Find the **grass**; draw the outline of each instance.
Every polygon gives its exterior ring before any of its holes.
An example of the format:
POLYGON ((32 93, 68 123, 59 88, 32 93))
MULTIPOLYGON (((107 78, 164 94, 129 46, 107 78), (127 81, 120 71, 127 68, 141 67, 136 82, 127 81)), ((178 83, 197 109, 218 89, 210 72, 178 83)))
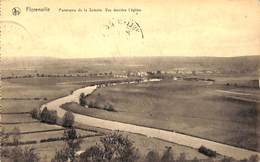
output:
MULTIPOLYGON (((72 91, 82 87, 82 85, 73 84, 59 85, 56 84, 63 82, 80 81, 84 81, 87 79, 91 80, 100 79, 100 77, 95 78, 77 77, 61 77, 57 78, 24 78, 5 80, 1 82, 2 86, 1 93, 3 98, 8 98, 10 99, 1 100, 1 106, 2 108, 1 113, 10 113, 29 112, 35 108, 39 108, 43 104, 59 97, 67 95, 72 91), (41 98, 45 98, 48 100, 18 100, 12 98, 18 98, 22 99, 27 98, 34 98, 36 97, 41 98)), ((11 115, 5 114, 3 117, 1 122, 17 122, 30 121, 28 114, 23 114, 11 115)))
MULTIPOLYGON (((6 113, 1 115, 1 123, 18 123, 16 124, 1 124, 1 127, 5 129, 5 132, 11 132, 15 127, 19 128, 21 132, 46 131, 58 129, 63 127, 55 125, 50 125, 43 123, 38 122, 31 118, 30 114, 21 114, 21 112, 29 112, 35 108, 39 108, 43 104, 47 102, 56 98, 70 94, 71 91, 82 87, 82 85, 71 84, 61 85, 56 85, 61 82, 81 81, 85 81, 87 79, 84 77, 60 77, 58 78, 24 78, 5 80, 2 81, 2 88, 1 90, 2 98, 10 98, 12 99, 7 99, 1 100, 1 113, 6 113), (43 98, 47 98, 47 100, 17 100, 12 98, 36 98, 35 97, 43 98), (27 123, 31 121, 33 123, 27 123), (14 113, 16 114, 9 114, 14 113)), ((55 130, 54 132, 38 133, 26 134, 22 135, 22 140, 29 140, 34 139, 45 138, 59 135, 60 137, 63 131, 61 131, 57 134, 55 130)), ((50 147, 50 143, 46 143, 46 148, 48 145, 47 151, 49 148, 48 154, 48 158, 53 157, 52 155, 56 152, 52 150, 56 146, 50 147)), ((37 144, 31 146, 36 147, 37 151, 39 152, 41 156, 45 154, 45 151, 41 151, 42 147, 37 147, 45 144, 37 144)), ((86 134, 84 133, 81 131, 82 134, 86 134)), ((54 143, 59 143, 58 141, 54 143)), ((63 147, 58 147, 61 149, 63 147)), ((93 80, 97 78, 93 78, 93 80)))
POLYGON ((73 103, 70 103, 64 106, 65 109, 84 114, 106 119, 119 121, 152 127, 176 131, 232 145, 259 151, 258 142, 257 126, 259 110, 256 103, 236 100, 235 101, 218 94, 216 90, 221 87, 213 85, 208 85, 202 82, 180 81, 165 81, 158 83, 151 83, 131 85, 121 85, 103 88, 97 90, 89 97, 94 98, 101 95, 107 101, 112 103, 117 112, 107 112, 102 110, 92 109, 85 109, 73 103))
MULTIPOLYGON (((89 83, 85 83, 77 84, 81 81, 86 81, 87 78, 83 77, 75 78, 63 77, 65 78, 23 78, 7 80, 2 81, 2 97, 10 99, 1 100, 2 113, 6 113, 5 115, 1 114, 1 122, 13 123, 18 122, 17 124, 1 124, 2 127, 4 127, 6 132, 10 132, 15 127, 19 127, 21 132, 36 131, 45 131, 47 132, 42 132, 27 134, 22 134, 22 141, 31 140, 38 140, 44 138, 61 136, 63 133, 63 131, 47 131, 63 128, 55 125, 50 125, 43 123, 38 122, 30 117, 30 114, 24 114, 20 112, 28 112, 35 108, 38 108, 39 106, 56 98, 70 94, 71 91, 82 87, 87 85, 89 83), (33 97, 47 98, 47 100, 27 100, 23 98, 35 98, 33 97), (12 98, 20 98, 25 100, 17 100, 12 98), (69 84, 57 84, 59 83, 63 83, 65 82, 69 84), (33 122, 31 123, 25 123, 27 122, 33 122)), ((181 146, 171 143, 152 138, 147 138, 143 136, 126 133, 124 135, 129 135, 131 139, 135 142, 136 147, 139 148, 140 152, 144 155, 152 149, 164 150, 164 146, 172 146, 176 152, 185 152, 192 158, 196 156, 199 158, 206 158, 201 154, 199 154, 196 150, 181 146)), ((39 143, 31 145, 25 145, 21 147, 34 147, 41 157, 42 159, 46 159, 48 162, 54 155, 56 150, 64 148, 64 145, 62 141, 54 141, 56 142, 39 143)), ((99 137, 92 137, 90 138, 84 138, 83 142, 81 149, 84 150, 89 147, 94 145, 99 142, 99 137)), ((110 131, 105 131, 101 129, 97 128, 90 127, 85 125, 80 126, 88 129, 90 128, 99 132, 109 133, 110 131)), ((87 132, 88 134, 93 132, 79 130, 79 133, 83 135, 87 132)), ((94 80, 98 78, 89 79, 89 80, 94 80)))
POLYGON ((18 123, 31 122, 35 122, 38 120, 32 119, 30 114, 1 114, 1 122, 6 123, 18 123))
MULTIPOLYGON (((47 139, 51 137, 52 138, 58 137, 62 137, 64 132, 63 130, 59 130, 57 131, 53 131, 49 132, 49 131, 39 133, 27 134, 21 136, 21 141, 26 141, 33 140, 40 141, 42 139, 47 139)), ((76 129, 78 133, 82 136, 87 135, 93 135, 97 133, 87 131, 79 130, 81 129, 76 129)))
POLYGON ((5 130, 7 132, 12 132, 12 130, 16 127, 20 129, 20 132, 26 132, 41 131, 45 131, 54 129, 58 129, 62 128, 61 126, 45 124, 46 123, 24 123, 22 124, 16 124, 6 125, 2 125, 2 126, 5 130))

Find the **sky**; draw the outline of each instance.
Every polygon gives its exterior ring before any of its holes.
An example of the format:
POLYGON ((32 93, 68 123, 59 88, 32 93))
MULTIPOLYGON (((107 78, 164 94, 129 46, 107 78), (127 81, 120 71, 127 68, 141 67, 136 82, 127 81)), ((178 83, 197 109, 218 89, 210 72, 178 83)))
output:
POLYGON ((260 0, 181 0, 177 1, 171 0, 162 1, 144 0, 132 0, 131 2, 122 0, 101 0, 97 1, 91 0, 75 0, 71 1, 67 0, 60 1, 46 0, 42 1, 38 0, 28 0, 24 1, 16 0, 2 0, 1 25, 1 38, 2 56, 41 56, 67 58, 119 57, 124 56, 132 57, 139 56, 216 56, 223 57, 254 55, 260 55, 260 0), (30 12, 26 11, 26 7, 37 8, 49 8, 50 12, 30 12), (126 9, 126 12, 108 12, 104 11, 105 8, 114 9, 126 9), (21 13, 16 16, 12 15, 12 8, 17 7, 21 8, 21 13), (79 7, 83 12, 60 12, 60 9, 74 9, 78 11, 79 7), (102 12, 89 12, 90 8, 102 9, 102 12), (140 10, 137 12, 129 12, 128 8, 140 10), (88 10, 84 13, 84 8, 88 10))

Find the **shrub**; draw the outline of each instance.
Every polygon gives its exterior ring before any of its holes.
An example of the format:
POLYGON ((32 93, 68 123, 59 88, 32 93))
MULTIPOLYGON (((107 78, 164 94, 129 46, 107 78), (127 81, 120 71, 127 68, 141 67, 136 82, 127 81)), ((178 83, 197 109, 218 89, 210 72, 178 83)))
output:
POLYGON ((216 151, 214 151, 205 147, 206 146, 201 146, 198 150, 199 152, 209 157, 216 157, 217 154, 216 151))
POLYGON ((34 140, 30 141, 21 141, 14 143, 16 142, 10 142, 3 144, 6 146, 13 146, 24 145, 31 144, 35 144, 38 142, 34 140))
POLYGON ((14 127, 13 131, 12 129, 11 142, 14 144, 12 145, 18 146, 18 145, 20 142, 21 137, 20 133, 20 129, 18 127, 14 127))
POLYGON ((59 141, 57 140, 62 140, 65 138, 59 137, 52 137, 54 138, 42 139, 41 138, 40 143, 48 142, 59 141))
POLYGON ((58 150, 57 152, 56 150, 55 157, 50 161, 53 162, 64 162, 68 161, 68 155, 66 151, 67 150, 58 150))
POLYGON ((73 112, 66 112, 63 117, 62 122, 64 123, 62 123, 64 127, 72 127, 73 126, 75 117, 74 116, 72 113, 73 112))
POLYGON ((57 120, 58 116, 57 118, 57 112, 53 110, 48 110, 46 106, 42 111, 40 115, 40 118, 42 122, 50 123, 51 124, 55 124, 57 120))
POLYGON ((134 146, 132 141, 120 134, 116 133, 113 133, 101 138, 101 145, 92 146, 83 153, 80 156, 80 161, 87 161, 104 162, 108 161, 119 162, 136 162, 139 157, 137 149, 134 146))
POLYGON ((106 104, 104 110, 115 112, 115 110, 113 106, 114 105, 108 104, 106 104))
POLYGON ((163 154, 162 159, 161 157, 161 162, 172 162, 174 159, 172 149, 173 148, 169 147, 167 149, 163 154))
POLYGON ((36 119, 40 119, 40 113, 39 109, 35 108, 30 112, 32 117, 32 118, 36 119))
POLYGON ((81 106, 85 106, 86 104, 86 99, 85 101, 86 98, 84 94, 85 93, 81 93, 79 99, 79 103, 81 106))
POLYGON ((19 147, 15 147, 11 149, 10 150, 10 151, 8 155, 5 157, 9 160, 7 161, 18 162, 39 162, 40 160, 40 158, 38 154, 36 153, 34 148, 25 147, 24 149, 23 149, 19 147))
POLYGON ((230 157, 225 157, 221 159, 220 162, 236 162, 236 160, 234 158, 230 157))
POLYGON ((88 107, 90 108, 94 108, 95 103, 91 100, 90 102, 89 100, 88 107))
POLYGON ((146 156, 144 161, 147 162, 160 162, 160 157, 158 152, 151 150, 153 151, 149 151, 146 156))
POLYGON ((124 137, 124 136, 118 133, 113 133, 101 138, 101 142, 104 147, 105 154, 104 157, 106 159, 109 161, 126 162, 133 162, 135 161, 139 158, 138 151, 134 146, 132 141, 127 138, 129 137, 124 137))
POLYGON ((102 146, 96 145, 95 146, 91 146, 91 147, 85 150, 86 151, 81 154, 80 155, 80 162, 90 161, 91 162, 102 162, 106 161, 104 159, 104 148, 103 150, 102 146))
POLYGON ((80 139, 80 135, 77 133, 76 129, 75 129, 72 127, 66 130, 64 130, 64 134, 63 139, 64 137, 64 142, 66 143, 66 147, 68 158, 72 161, 74 161, 76 157, 74 156, 76 156, 76 152, 79 151, 80 147, 81 142, 82 144, 82 139, 80 139))

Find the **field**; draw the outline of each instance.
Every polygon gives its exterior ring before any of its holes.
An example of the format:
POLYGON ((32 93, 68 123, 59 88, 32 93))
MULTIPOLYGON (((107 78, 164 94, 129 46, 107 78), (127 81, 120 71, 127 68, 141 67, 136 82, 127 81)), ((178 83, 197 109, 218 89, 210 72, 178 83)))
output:
MULTIPOLYGON (((212 85, 206 82, 185 81, 182 80, 178 81, 165 81, 158 83, 150 83, 131 85, 120 85, 102 88, 97 90, 88 99, 95 98, 102 96, 103 99, 112 103, 117 112, 111 112, 95 109, 86 109, 74 103, 69 103, 63 106, 66 109, 75 112, 102 118, 151 127, 162 128, 162 129, 171 130, 220 142, 253 150, 260 150, 258 146, 258 138, 260 133, 258 128, 259 122, 259 116, 257 115, 260 111, 256 102, 250 102, 246 100, 241 100, 235 99, 226 94, 219 91, 232 90, 219 85, 212 85)), ((246 91, 246 93, 252 93, 253 100, 259 92, 248 89, 239 89, 236 91, 246 91)))
MULTIPOLYGON (((42 78, 23 78, 3 80, 2 82, 1 117, 1 126, 5 132, 11 132, 16 126, 21 131, 21 141, 36 141, 36 143, 27 145, 22 145, 22 147, 28 147, 26 146, 34 147, 43 160, 49 161, 53 157, 57 149, 62 149, 64 144, 63 141, 57 141, 40 143, 40 140, 45 139, 59 137, 63 136, 63 127, 57 125, 53 125, 42 123, 34 119, 32 119, 29 113, 33 108, 39 108, 43 104, 59 97, 68 95, 74 90, 89 85, 86 81, 105 80, 110 78, 106 77, 61 77, 57 78, 49 77, 51 78, 44 77, 42 78), (81 85, 77 83, 81 81, 81 85)), ((197 157, 205 160, 205 156, 197 152, 197 150, 183 146, 180 146, 172 143, 161 141, 157 139, 149 138, 139 135, 124 133, 124 134, 129 136, 135 142, 135 146, 139 149, 142 154, 145 154, 152 149, 156 149, 161 152, 165 150, 165 146, 170 146, 174 148, 174 152, 178 155, 182 152, 186 153, 189 159, 197 157)), ((82 150, 99 142, 99 136, 93 137, 84 138, 82 146, 81 145, 82 150)), ((95 132, 77 129, 81 135, 94 135, 95 132)), ((103 130, 98 129, 98 132, 108 132, 103 130)), ((89 126, 85 126, 83 127, 89 128, 89 126)), ((90 128, 95 130, 97 128, 90 128)))

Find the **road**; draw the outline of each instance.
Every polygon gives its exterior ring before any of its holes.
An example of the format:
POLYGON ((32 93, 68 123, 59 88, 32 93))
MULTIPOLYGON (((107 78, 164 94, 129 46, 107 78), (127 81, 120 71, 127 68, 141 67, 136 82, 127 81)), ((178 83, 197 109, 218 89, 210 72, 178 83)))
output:
MULTIPOLYGON (((253 154, 257 154, 260 156, 259 152, 252 151, 216 142, 195 137, 174 132, 153 128, 141 126, 119 122, 106 120, 92 117, 73 113, 75 116, 75 121, 84 124, 90 125, 96 127, 108 129, 113 130, 117 130, 140 134, 144 135, 148 137, 153 137, 183 145, 195 148, 199 148, 202 145, 206 147, 216 151, 222 155, 235 157, 236 159, 240 159, 247 158, 253 154)), ((41 110, 46 106, 50 110, 56 110, 59 117, 63 117, 63 116, 66 111, 60 107, 63 104, 70 102, 77 102, 78 104, 80 94, 83 93, 86 95, 92 93, 98 86, 89 86, 91 87, 86 87, 75 91, 70 95, 51 101, 48 103, 41 106, 41 110)))
POLYGON ((244 101, 253 102, 260 103, 260 96, 255 94, 245 93, 237 92, 233 91, 219 90, 215 90, 218 92, 222 95, 223 94, 227 97, 235 99, 244 101))

